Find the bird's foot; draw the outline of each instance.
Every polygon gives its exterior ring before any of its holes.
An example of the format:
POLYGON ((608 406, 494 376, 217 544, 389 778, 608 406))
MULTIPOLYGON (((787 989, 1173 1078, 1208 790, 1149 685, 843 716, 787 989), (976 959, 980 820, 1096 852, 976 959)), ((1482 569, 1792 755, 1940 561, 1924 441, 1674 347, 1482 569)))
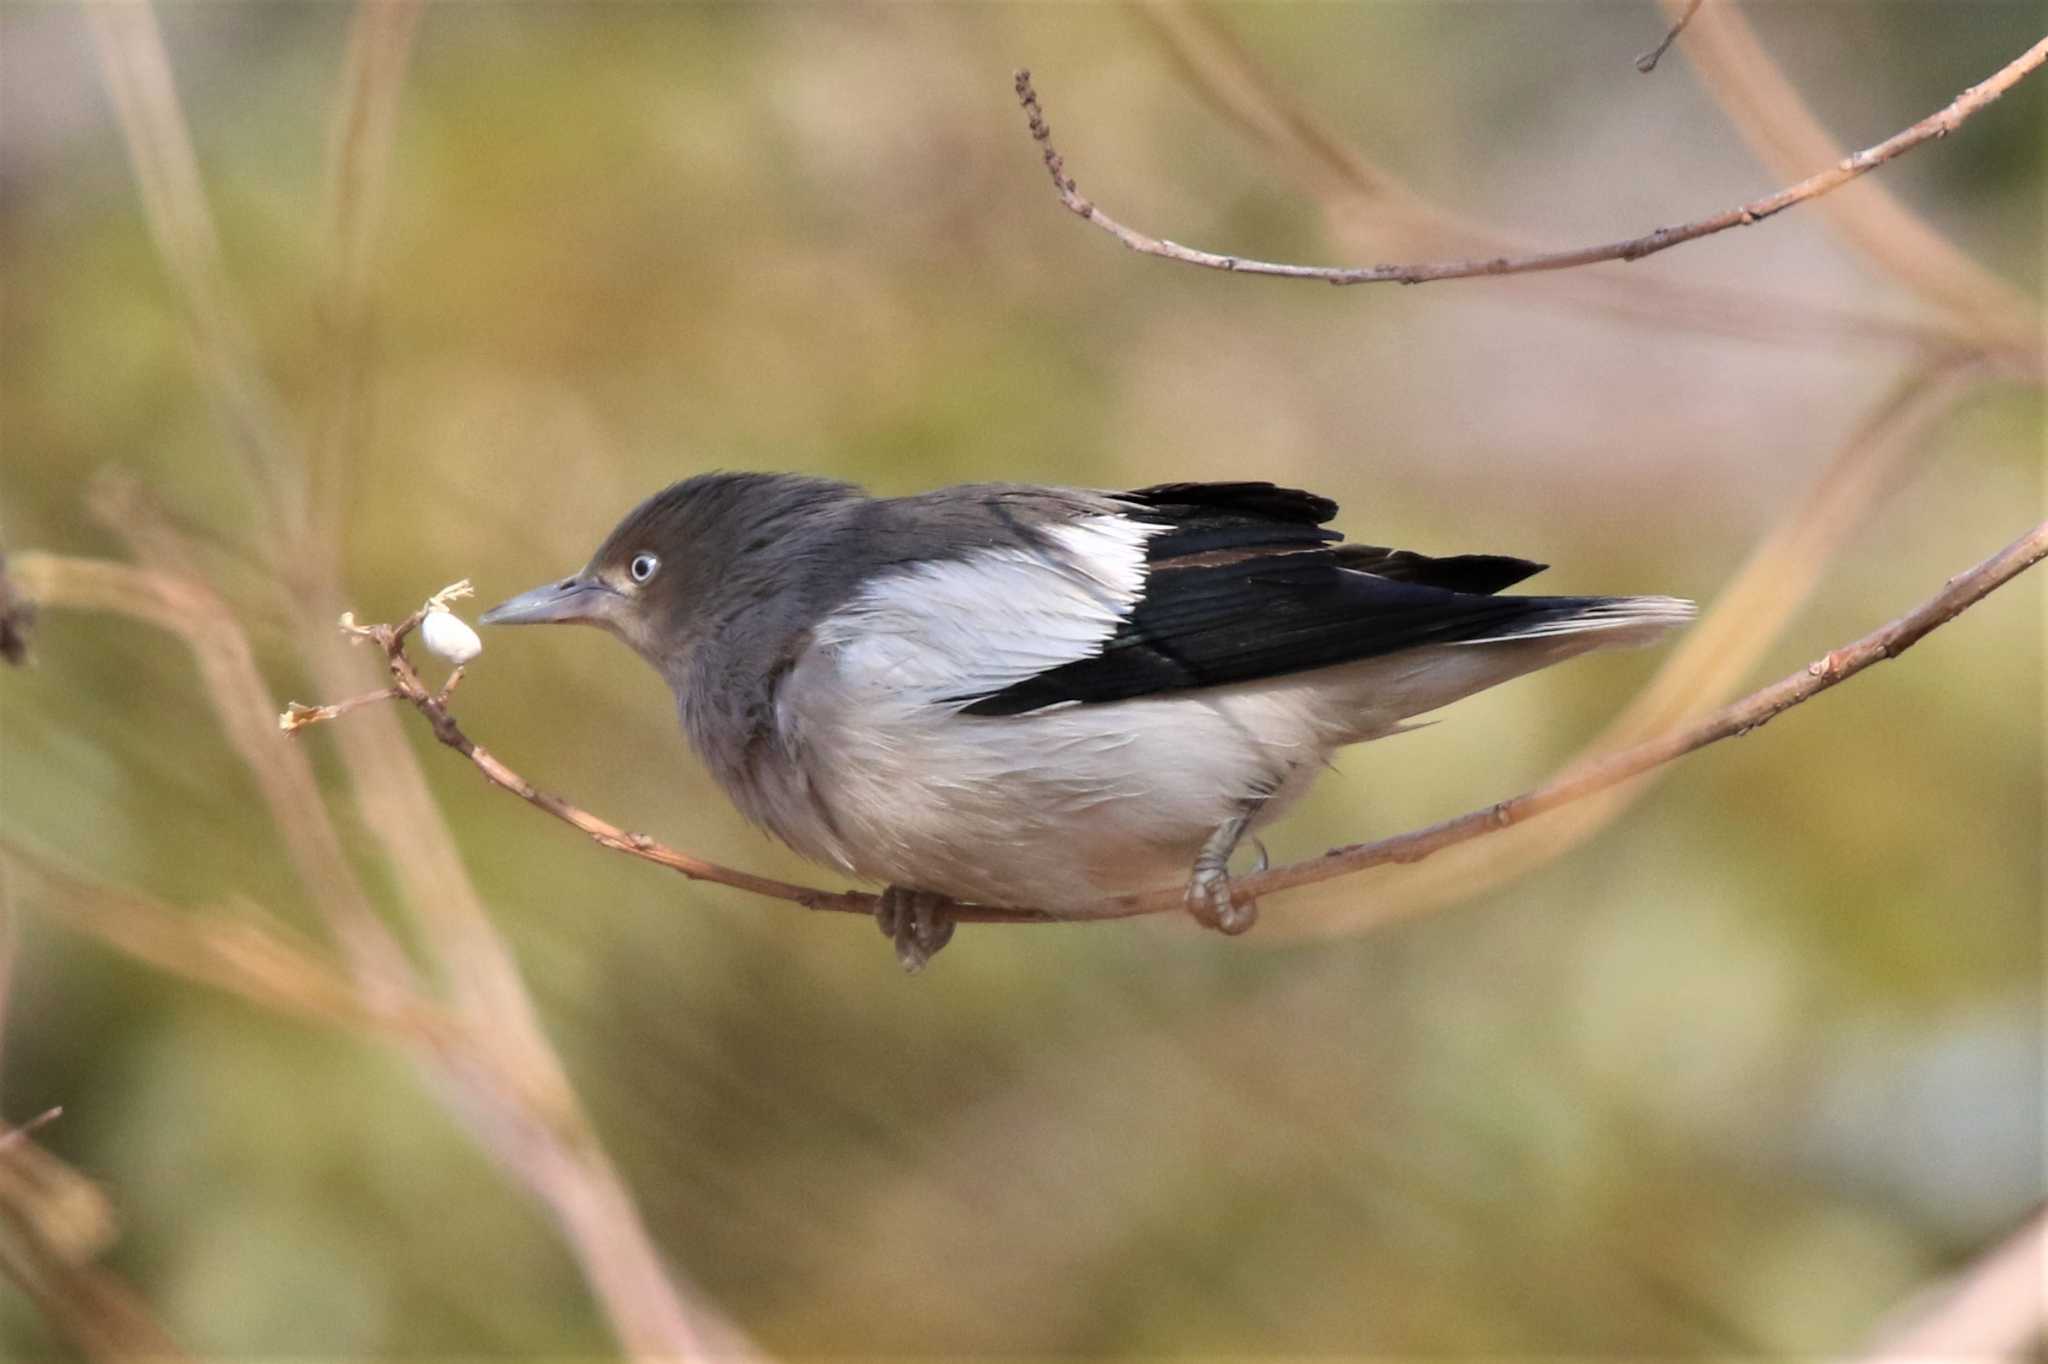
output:
POLYGON ((876 920, 882 934, 893 941, 899 962, 907 973, 915 974, 923 969, 932 957, 950 941, 956 925, 947 910, 949 903, 947 896, 892 884, 877 899, 876 920))
POLYGON ((1257 902, 1234 895, 1228 868, 1220 864, 1208 865, 1198 861, 1189 881, 1186 893, 1186 905, 1193 917, 1203 925, 1229 935, 1243 934, 1254 925, 1258 916, 1257 902))
MULTIPOLYGON (((1218 829, 1207 841, 1195 860, 1185 897, 1188 910, 1198 923, 1229 935, 1243 934, 1255 924, 1258 916, 1257 900, 1240 898, 1234 893, 1228 868, 1229 859, 1259 808, 1259 801, 1218 829)), ((1264 846, 1253 839, 1260 856, 1255 870, 1263 871, 1268 863, 1264 846)))

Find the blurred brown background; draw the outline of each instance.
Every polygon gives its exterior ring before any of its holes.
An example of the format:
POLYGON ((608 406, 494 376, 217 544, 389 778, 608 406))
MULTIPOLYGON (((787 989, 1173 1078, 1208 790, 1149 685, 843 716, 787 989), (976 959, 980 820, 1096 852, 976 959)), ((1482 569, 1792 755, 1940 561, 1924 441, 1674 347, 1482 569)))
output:
MULTIPOLYGON (((1755 197, 1820 165, 1775 166, 1701 78, 1719 0, 1649 76, 1631 66, 1668 17, 1648 3, 1375 3, 1201 10, 1043 6, 435 5, 387 30, 344 5, 166 4, 157 13, 217 234, 223 294, 247 330, 196 352, 209 318, 156 247, 106 72, 148 49, 133 19, 10 4, 0 12, 0 543, 20 551, 129 560, 138 552, 91 511, 95 478, 120 470, 247 632, 272 703, 338 699, 311 643, 339 607, 394 620, 461 576, 490 600, 577 566, 618 514, 672 480, 717 466, 795 469, 900 492, 971 478, 1069 483, 1267 477, 1339 499, 1347 532, 1428 552, 1512 552, 1554 563, 1545 591, 1662 592, 1713 603, 1772 535, 1804 535, 1670 679, 1665 718, 1750 690, 1924 599, 2040 517, 2044 83, 2024 84, 1956 135, 1873 177, 1954 250, 2009 288, 2020 318, 1942 305, 1922 280, 1857 244, 1854 214, 1806 207, 1630 266, 1534 280, 1337 289, 1232 276, 1136 257, 1060 209, 1011 98, 1010 73, 1028 63, 1081 191, 1127 222, 1183 243, 1316 263, 1460 255, 1489 238, 1479 224, 1545 247, 1624 237, 1755 197), (235 435, 235 382, 268 385, 281 433, 235 435), (389 148, 383 195, 337 186, 336 158, 389 148), (262 481, 309 449, 311 502, 262 481), (1866 442, 1852 438, 1931 364, 1937 375, 1866 442), (349 141, 347 112, 394 114, 387 141, 349 141)), ((1920 1287, 2007 1234, 2042 1200, 2042 592, 2023 578, 1900 660, 1737 741, 1689 757, 1575 845, 1389 869, 1275 900, 1237 942, 1172 919, 1070 928, 967 928, 924 977, 906 980, 871 925, 699 886, 607 853, 483 784, 410 714, 342 720, 295 742, 326 796, 361 894, 428 967, 459 980, 406 857, 345 771, 341 726, 397 724, 676 1293, 773 1355, 1834 1353, 1870 1340, 1920 1287), (1372 928, 1373 909, 1443 907, 1372 928)), ((50 870, 200 915, 269 916, 318 941, 316 888, 215 720, 210 685, 176 637, 116 615, 45 607, 33 667, 0 673, 0 866, 8 870, 4 1116, 66 1109, 36 1140, 102 1187, 120 1223, 100 1258, 181 1346, 203 1356, 607 1355, 634 1338, 588 1260, 616 1208, 580 1225, 516 1158, 496 1165, 441 1079, 375 1027, 291 1017, 138 961, 116 932, 79 933, 50 870)), ((750 830, 706 783, 657 678, 613 643, 588 632, 488 637, 456 712, 533 780, 680 847, 791 879, 832 883, 750 830)), ((1268 843, 1279 862, 1372 839, 1525 789, 1600 733, 1677 650, 1586 660, 1460 705, 1431 729, 1354 752, 1268 843)), ((1763 49, 1843 148, 1872 144, 1948 101, 2041 36, 2031 3, 1759 4, 1742 7, 1763 49)), ((25 1295, 0 1288, 0 1350, 24 1359, 75 1349, 25 1295)))

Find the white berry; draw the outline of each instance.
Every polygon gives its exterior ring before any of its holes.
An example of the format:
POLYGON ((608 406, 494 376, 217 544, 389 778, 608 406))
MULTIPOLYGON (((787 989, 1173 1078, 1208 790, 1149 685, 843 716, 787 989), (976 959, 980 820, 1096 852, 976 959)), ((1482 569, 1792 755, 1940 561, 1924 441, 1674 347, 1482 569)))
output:
POLYGON ((435 609, 428 612, 420 626, 422 637, 431 651, 458 666, 466 665, 481 653, 483 645, 477 633, 465 622, 446 609, 435 609))

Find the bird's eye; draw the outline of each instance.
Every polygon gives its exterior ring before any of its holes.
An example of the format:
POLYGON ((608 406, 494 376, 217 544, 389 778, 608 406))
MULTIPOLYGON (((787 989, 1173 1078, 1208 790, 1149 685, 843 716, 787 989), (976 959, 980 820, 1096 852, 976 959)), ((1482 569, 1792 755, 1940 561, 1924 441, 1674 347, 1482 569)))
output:
POLYGON ((659 561, 656 555, 644 552, 634 556, 629 565, 629 571, 634 583, 645 583, 654 576, 659 566, 659 561))

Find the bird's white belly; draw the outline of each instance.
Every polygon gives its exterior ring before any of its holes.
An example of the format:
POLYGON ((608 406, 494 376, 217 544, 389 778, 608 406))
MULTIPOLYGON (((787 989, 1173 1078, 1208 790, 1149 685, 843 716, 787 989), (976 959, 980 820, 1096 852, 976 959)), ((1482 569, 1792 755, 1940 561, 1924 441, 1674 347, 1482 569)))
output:
POLYGON ((1203 841, 1253 799, 1270 796, 1260 821, 1274 817, 1303 792, 1342 738, 1314 720, 1311 696, 1300 687, 1265 686, 1133 702, 1065 707, 1014 717, 965 717, 921 703, 878 696, 849 702, 804 723, 800 757, 815 810, 806 827, 776 829, 801 850, 830 858, 857 875, 974 900, 1084 914, 1106 897, 1182 884, 1203 841))

